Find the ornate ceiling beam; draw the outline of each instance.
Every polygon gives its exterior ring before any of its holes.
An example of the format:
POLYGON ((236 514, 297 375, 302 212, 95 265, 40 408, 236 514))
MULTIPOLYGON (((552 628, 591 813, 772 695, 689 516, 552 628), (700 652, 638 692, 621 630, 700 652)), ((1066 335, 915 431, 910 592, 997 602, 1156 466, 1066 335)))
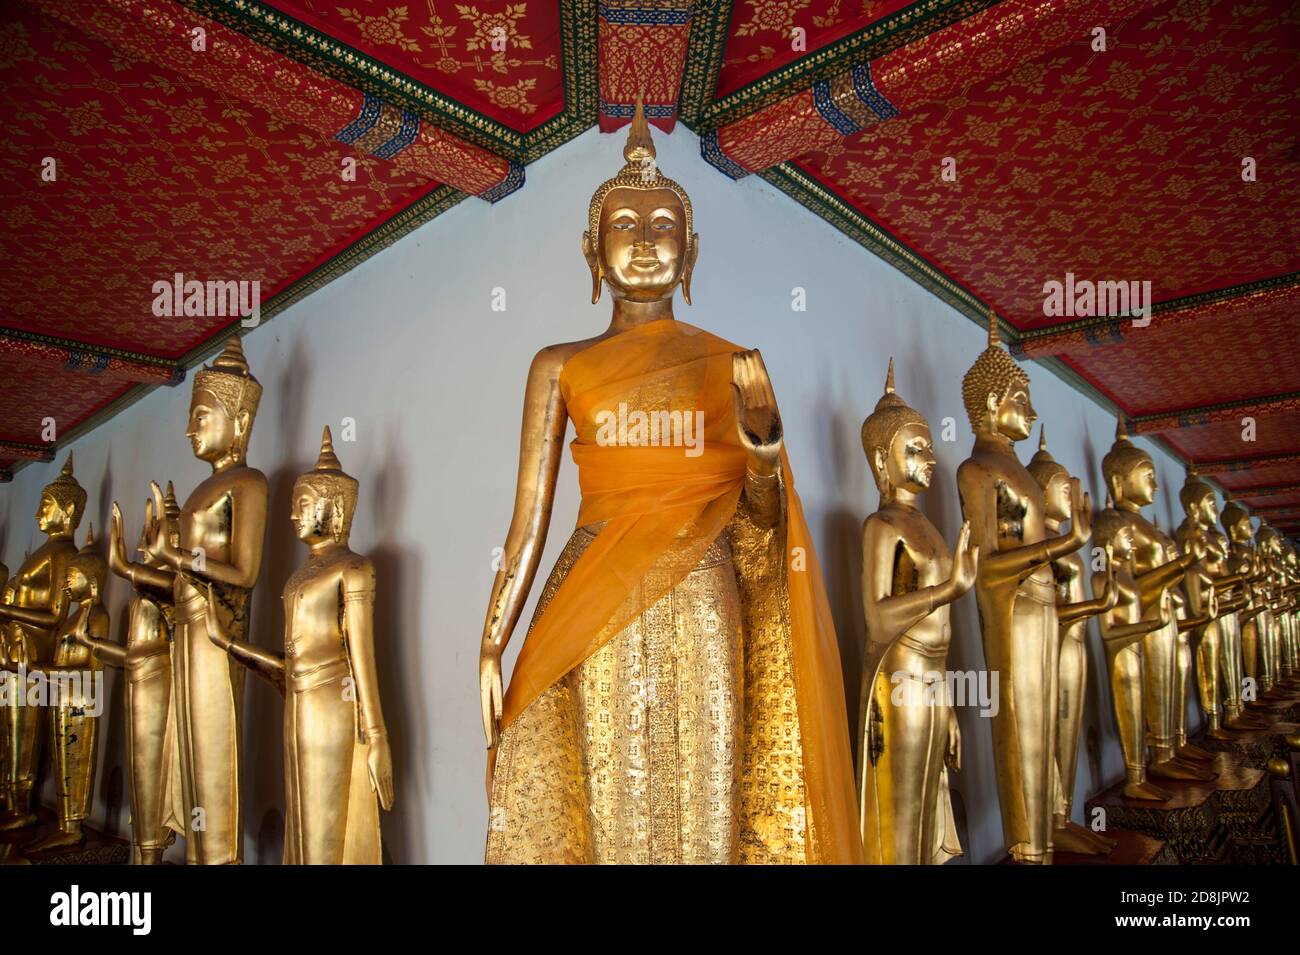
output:
POLYGON ((48 15, 56 17, 120 50, 170 69, 217 92, 254 103, 281 121, 293 123, 432 180, 494 202, 523 185, 523 167, 423 120, 419 115, 297 63, 236 31, 192 11, 173 0, 25 0, 48 15), (206 52, 194 52, 192 30, 198 26, 205 31, 206 52))
POLYGON ((1175 409, 1128 419, 1130 433, 1147 434, 1201 426, 1229 421, 1240 422, 1243 417, 1261 417, 1290 412, 1300 411, 1300 392, 1294 392, 1214 405, 1175 409))
POLYGON ((185 369, 176 362, 130 351, 15 329, 0 328, 0 354, 16 355, 32 366, 35 372, 46 374, 61 371, 85 374, 126 383, 176 384, 185 378, 185 369))
POLYGON ((1121 22, 1160 0, 1006 0, 877 58, 857 61, 839 72, 762 109, 703 136, 700 149, 706 161, 734 179, 775 166, 928 103, 945 100, 976 83, 998 76, 1067 42, 1086 40, 1093 28, 1121 22))
POLYGON ((1250 471, 1258 469, 1300 464, 1300 452, 1280 454, 1233 460, 1222 460, 1196 463, 1195 468, 1196 472, 1203 475, 1250 471))
POLYGON ((690 0, 642 0, 635 2, 612 0, 598 5, 599 89, 599 125, 602 132, 612 132, 630 121, 638 94, 642 96, 647 120, 669 134, 675 125, 689 42, 694 3, 690 0))
POLYGON ((1218 320, 1229 314, 1257 308, 1278 300, 1294 300, 1300 306, 1300 273, 1292 272, 1272 278, 1165 301, 1152 305, 1149 324, 1138 326, 1133 324, 1133 315, 1123 315, 1081 319, 1021 332, 1012 349, 1018 358, 1039 358, 1049 355, 1071 355, 1127 342, 1141 342, 1141 336, 1154 331, 1218 320))
POLYGON ((41 445, 11 441, 0 439, 0 458, 6 459, 13 458, 46 462, 54 460, 56 447, 52 444, 41 445))
POLYGON ((1229 500, 1237 501, 1260 497, 1267 497, 1300 493, 1300 482, 1268 487, 1247 488, 1227 492, 1225 496, 1229 500))

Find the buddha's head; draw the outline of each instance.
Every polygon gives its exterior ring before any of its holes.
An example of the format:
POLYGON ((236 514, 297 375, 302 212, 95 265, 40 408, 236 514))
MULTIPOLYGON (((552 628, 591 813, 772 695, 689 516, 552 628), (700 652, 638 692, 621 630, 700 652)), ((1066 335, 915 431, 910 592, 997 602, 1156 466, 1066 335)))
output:
POLYGON ((36 513, 36 521, 40 530, 48 535, 70 534, 78 527, 86 506, 87 495, 85 490, 76 479, 73 473, 73 456, 70 451, 58 477, 43 489, 36 513))
POLYGON ((1013 441, 1029 438, 1033 423, 1037 417, 1030 400, 1028 375, 1000 345, 997 317, 991 308, 988 319, 988 346, 979 356, 963 378, 962 397, 972 428, 976 434, 999 434, 1013 441))
POLYGON ((1217 498, 1213 489, 1209 484, 1197 476, 1194 469, 1189 468, 1185 482, 1180 491, 1180 502, 1191 521, 1204 527, 1214 527, 1218 521, 1218 513, 1217 498))
POLYGON ((262 391, 260 384, 251 374, 237 333, 227 340, 224 350, 211 365, 198 371, 195 375, 187 434, 191 441, 195 456, 212 464, 228 457, 238 461, 243 460, 262 391))
POLYGON ((1245 507, 1234 501, 1227 504, 1223 509, 1221 516, 1221 523, 1231 542, 1239 544, 1246 544, 1252 540, 1254 533, 1252 522, 1249 513, 1245 507))
POLYGON ((1298 571, 1300 571, 1300 557, 1298 557, 1295 546, 1288 540, 1284 545, 1283 559, 1289 575, 1294 579, 1298 571))
POLYGON ((1154 462, 1148 453, 1132 444, 1128 435, 1122 414, 1117 420, 1115 440, 1111 448, 1102 459, 1102 471, 1109 492, 1116 503, 1130 503, 1140 508, 1152 503, 1158 490, 1154 462))
POLYGON ((698 249, 698 235, 694 233, 690 198, 679 184, 663 176, 655 162, 656 152, 639 96, 623 154, 626 162, 620 173, 597 188, 590 203, 588 230, 583 234, 582 248, 593 279, 592 303, 599 301, 603 280, 615 298, 645 303, 670 298, 680 283, 685 301, 690 304, 690 281, 698 249))
POLYGON ((333 449, 330 429, 327 425, 323 431, 320 452, 314 469, 300 476, 294 484, 291 519, 298 537, 309 545, 326 541, 346 544, 357 500, 359 485, 354 478, 344 473, 333 449))
POLYGON ((1043 491, 1046 499, 1046 517, 1051 520, 1062 521, 1070 520, 1072 515, 1071 477, 1067 470, 1057 462, 1047 449, 1045 433, 1045 424, 1040 429, 1040 439, 1039 448, 1028 465, 1027 469, 1043 491))
POLYGON ((1127 561, 1133 556, 1134 542, 1132 527, 1125 515, 1108 502, 1108 506, 1095 516, 1092 523, 1092 530, 1094 542, 1097 546, 1110 547, 1113 558, 1121 564, 1127 561))
POLYGON ((1260 551, 1267 557, 1273 559, 1280 558, 1282 551, 1282 538, 1278 531, 1268 524, 1262 521, 1256 533, 1256 544, 1260 551))
POLYGON ((107 574, 107 564, 96 548, 93 533, 93 525, 88 530, 85 544, 68 563, 65 578, 65 588, 69 599, 76 602, 97 601, 102 594, 107 574))
POLYGON ((870 416, 864 421, 861 431, 862 444, 882 499, 888 499, 896 488, 918 495, 929 488, 936 462, 933 450, 931 431, 924 417, 904 402, 895 392, 892 357, 889 363, 884 393, 870 416))

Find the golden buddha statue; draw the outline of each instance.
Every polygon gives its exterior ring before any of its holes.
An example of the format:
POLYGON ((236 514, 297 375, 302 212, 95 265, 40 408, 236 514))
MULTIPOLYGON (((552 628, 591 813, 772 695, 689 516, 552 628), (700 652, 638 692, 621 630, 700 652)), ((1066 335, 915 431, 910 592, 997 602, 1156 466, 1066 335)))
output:
MULTIPOLYGON (((73 458, 70 452, 58 477, 43 489, 36 513, 37 524, 48 540, 26 559, 13 578, 5 586, 6 601, 0 604, 0 664, 20 675, 52 662, 55 635, 66 619, 68 604, 66 585, 68 565, 77 552, 73 537, 86 506, 86 493, 73 475, 73 458)), ((0 831, 26 828, 37 821, 32 809, 33 786, 39 765, 44 715, 37 706, 11 706, 3 708, 7 734, 4 787, 8 809, 0 819, 0 831)))
POLYGON ((638 103, 624 151, 625 167, 594 194, 582 247, 592 274, 594 303, 605 285, 613 297, 613 319, 602 335, 541 350, 528 373, 514 514, 491 595, 480 651, 481 714, 490 750, 487 862, 669 863, 860 862, 863 854, 856 812, 851 750, 837 645, 814 549, 784 454, 780 415, 760 356, 674 319, 672 299, 678 284, 687 303, 698 246, 689 198, 681 186, 661 175, 643 109, 638 103), (578 524, 546 584, 506 693, 502 692, 501 655, 525 605, 544 546, 568 421, 577 433, 571 446, 583 494, 578 524))
MULTIPOLYGON (((1171 795, 1147 779, 1147 753, 1145 732, 1144 638, 1154 631, 1164 629, 1173 621, 1171 602, 1167 592, 1143 612, 1140 587, 1134 571, 1134 531, 1128 514, 1117 510, 1109 500, 1094 522, 1094 544, 1107 550, 1108 573, 1117 596, 1116 605, 1099 617, 1099 627, 1106 653, 1112 699, 1125 766, 1124 795, 1131 799, 1166 801, 1171 795)), ((1093 573, 1094 588, 1106 579, 1099 573, 1093 573)))
MULTIPOLYGON (((1119 594, 1106 576, 1101 577, 1102 587, 1090 601, 1086 595, 1084 559, 1078 552, 1070 552, 1052 561, 1060 639, 1058 667, 1058 721, 1055 759, 1060 786, 1059 803, 1054 816, 1053 844, 1057 851, 1104 856, 1116 846, 1117 842, 1071 820, 1086 687, 1087 667, 1086 634, 1088 619, 1114 608, 1119 594)), ((1041 425, 1039 448, 1026 468, 1042 490, 1046 505, 1044 524, 1047 534, 1059 537, 1063 523, 1071 518, 1072 475, 1047 451, 1045 425, 1041 425)))
POLYGON ((1282 565, 1282 572, 1287 600, 1286 609, 1280 616, 1283 648, 1282 673, 1283 681, 1292 687, 1300 678, 1300 648, 1297 631, 1297 603, 1300 599, 1300 559, 1294 546, 1290 541, 1285 541, 1282 565))
MULTIPOLYGON (((1248 680, 1259 686, 1258 624, 1256 619, 1267 610, 1267 602, 1262 583, 1267 575, 1263 561, 1259 559, 1254 544, 1254 528, 1249 512, 1237 502, 1229 502, 1222 510, 1221 523, 1229 538, 1228 570, 1235 575, 1246 575, 1243 584, 1243 603, 1236 615, 1239 627, 1242 684, 1248 680)), ((1251 719, 1247 725, 1234 728, 1254 728, 1248 724, 1258 722, 1251 719)))
POLYGON ((1017 863, 1046 864, 1052 861, 1054 818, 1059 799, 1056 760, 1058 716, 1059 638, 1055 583, 1049 563, 1080 548, 1090 535, 1090 507, 1077 479, 1071 480, 1070 532, 1048 537, 1046 500, 1041 488, 1015 454, 1015 442, 1028 438, 1036 416, 1030 401, 1028 376, 999 344, 997 318, 990 310, 988 345, 963 378, 962 396, 976 440, 970 457, 960 465, 957 476, 962 509, 981 556, 975 587, 987 668, 999 672, 999 702, 992 724, 1000 806, 1006 849, 1017 863))
POLYGON ((1276 685, 1280 674, 1280 629, 1278 623, 1278 614, 1282 597, 1282 582, 1280 578, 1279 563, 1281 556, 1281 536, 1266 521, 1262 521, 1255 535, 1256 549, 1265 575, 1262 583, 1265 606, 1256 619, 1260 668, 1260 687, 1265 698, 1276 698, 1286 695, 1284 690, 1276 685))
POLYGON ((259 572, 266 527, 267 485, 265 476, 245 463, 246 449, 262 389, 251 373, 236 334, 211 365, 195 373, 187 435, 198 458, 211 464, 213 473, 190 494, 179 516, 179 547, 172 543, 166 528, 164 495, 157 483, 152 484, 155 520, 148 535, 148 551, 159 563, 158 571, 174 576, 174 618, 172 672, 176 727, 185 814, 187 860, 203 864, 228 864, 242 861, 239 773, 238 769, 243 670, 208 638, 207 591, 211 583, 221 604, 226 627, 235 640, 246 636, 251 592, 259 572))
MULTIPOLYGON (((121 509, 113 503, 108 568, 115 574, 131 583, 134 591, 127 612, 125 645, 77 630, 77 637, 99 662, 122 668, 126 676, 126 715, 133 860, 135 865, 159 865, 166 847, 184 830, 181 818, 180 775, 172 703, 171 661, 173 609, 173 575, 160 571, 148 548, 148 531, 155 521, 152 498, 145 504, 145 519, 138 548, 140 563, 127 561, 121 509)), ((164 499, 164 523, 173 546, 179 547, 179 507, 170 481, 164 499)))
MULTIPOLYGON (((1178 556, 1172 540, 1141 514, 1141 508, 1153 503, 1158 489, 1154 463, 1149 454, 1131 443, 1121 417, 1117 423, 1115 442, 1102 460, 1102 473, 1117 512, 1123 516, 1132 530, 1134 575, 1141 595, 1141 617, 1151 620, 1152 608, 1174 599, 1169 591, 1181 582, 1188 567, 1198 559, 1194 551, 1178 556)), ((1177 611, 1172 609, 1170 623, 1147 633, 1143 639, 1144 702, 1151 760, 1147 773, 1154 778, 1211 780, 1215 774, 1191 761, 1199 753, 1179 750, 1179 705, 1180 667, 1177 611)))
POLYGON ((103 640, 107 638, 110 620, 101 600, 108 570, 103 557, 95 550, 92 526, 88 531, 85 545, 67 564, 64 588, 68 602, 78 604, 79 612, 67 616, 55 635, 51 661, 31 668, 50 683, 50 730, 51 760, 57 804, 57 828, 52 834, 28 844, 27 851, 40 852, 79 845, 83 840, 82 824, 89 814, 97 757, 99 689, 92 682, 98 679, 99 666, 90 650, 77 638, 78 631, 103 640))
POLYGON ((867 861, 872 864, 941 864, 961 854, 949 794, 947 769, 960 769, 960 733, 946 685, 946 659, 950 640, 949 605, 973 586, 979 551, 970 545, 970 527, 964 525, 951 555, 941 534, 915 504, 930 485, 935 464, 929 423, 896 394, 891 358, 884 394, 862 426, 862 443, 880 494, 880 508, 865 521, 863 532, 863 595, 868 637, 860 720, 864 735, 859 756, 861 787, 860 814, 867 861))
POLYGON ((1217 534, 1218 509, 1215 491, 1189 468, 1179 499, 1186 515, 1176 532, 1176 540, 1182 552, 1197 551, 1203 556, 1187 569, 1184 580, 1189 612, 1194 618, 1203 618, 1203 622, 1192 634, 1198 638, 1195 652, 1197 690, 1202 709, 1206 716, 1206 737, 1226 740, 1231 735, 1223 727, 1223 693, 1221 675, 1231 672, 1232 667, 1223 657, 1223 631, 1220 618, 1228 605, 1220 598, 1232 584, 1239 582, 1229 576, 1223 563, 1227 548, 1217 534))
POLYGON ((211 642, 274 686, 285 697, 285 864, 381 864, 381 840, 378 810, 393 807, 393 782, 391 753, 379 695, 374 646, 375 570, 370 560, 349 550, 348 540, 358 494, 358 482, 342 471, 326 426, 315 468, 299 477, 294 485, 292 519, 298 537, 310 547, 307 562, 289 577, 283 592, 286 622, 284 656, 270 652, 229 634, 215 589, 209 587, 207 627, 211 642))

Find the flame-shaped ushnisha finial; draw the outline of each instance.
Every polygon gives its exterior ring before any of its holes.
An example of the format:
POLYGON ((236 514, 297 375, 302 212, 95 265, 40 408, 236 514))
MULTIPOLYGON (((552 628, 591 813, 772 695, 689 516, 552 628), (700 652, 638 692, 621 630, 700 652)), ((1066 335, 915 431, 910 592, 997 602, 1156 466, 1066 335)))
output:
POLYGON ((633 115, 623 153, 625 160, 631 164, 640 164, 647 158, 654 160, 657 155, 644 110, 642 93, 638 92, 633 115))
POLYGON ((314 469, 316 473, 342 474, 341 464, 334 451, 332 441, 332 434, 327 424, 323 430, 319 455, 314 469))
POLYGON ((1129 441, 1129 436, 1125 416, 1121 413, 1117 413, 1116 420, 1116 424, 1115 437, 1116 441, 1129 441))
POLYGON ((94 545, 94 541, 93 522, 89 522, 86 539, 82 549, 90 548, 94 545))
POLYGON ((888 361, 887 376, 884 390, 885 394, 895 394, 894 361, 892 355, 888 361))
POLYGON ((174 492, 173 482, 168 480, 164 500, 165 517, 169 520, 179 519, 181 510, 174 492))
POLYGON ((996 349, 1000 347, 1000 330, 997 316, 995 311, 991 305, 988 310, 988 347, 996 349))
POLYGON ((1045 422, 1040 425, 1040 433, 1039 450, 1043 452, 1047 452, 1047 446, 1045 432, 1045 422))

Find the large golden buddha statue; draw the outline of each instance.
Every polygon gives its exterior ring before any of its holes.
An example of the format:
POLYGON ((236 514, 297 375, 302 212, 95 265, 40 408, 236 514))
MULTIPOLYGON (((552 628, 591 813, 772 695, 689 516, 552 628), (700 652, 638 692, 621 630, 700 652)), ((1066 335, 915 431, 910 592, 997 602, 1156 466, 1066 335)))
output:
POLYGON ((1280 632, 1278 614, 1282 599, 1283 584, 1280 576, 1281 544, 1281 535, 1265 521, 1261 521, 1255 536, 1257 553, 1265 576, 1262 583, 1265 607, 1256 618, 1260 667, 1260 687, 1265 697, 1272 698, 1284 695, 1284 691, 1276 685, 1280 678, 1280 632))
POLYGON ((28 851, 39 852, 75 846, 84 840, 82 825, 89 814, 97 759, 100 687, 94 685, 101 666, 78 636, 81 631, 103 640, 108 635, 109 617, 102 600, 108 570, 104 558, 95 550, 93 531, 90 527, 84 547, 68 562, 65 583, 66 598, 78 605, 78 613, 68 615, 56 632, 51 662, 33 668, 51 682, 50 717, 50 746, 56 804, 57 827, 52 833, 28 845, 28 851))
MULTIPOLYGON (((77 552, 73 537, 85 509, 86 493, 73 475, 73 458, 70 452, 58 477, 43 489, 36 513, 37 525, 48 539, 28 557, 5 587, 5 601, 0 604, 0 664, 15 672, 26 672, 52 662, 55 635, 66 619, 68 600, 66 586, 68 565, 77 552)), ((1 714, 7 729, 4 796, 9 808, 0 819, 0 830, 20 829, 36 823, 32 807, 33 786, 40 759, 40 745, 46 716, 38 706, 7 706, 1 714)))
MULTIPOLYGON (((1179 555, 1173 541, 1140 513, 1142 508, 1153 503, 1158 489, 1154 463, 1149 454, 1131 443, 1122 418, 1118 419, 1115 441, 1102 460, 1102 471, 1116 510, 1129 523, 1133 546, 1133 568, 1141 597, 1141 616, 1150 620, 1153 608, 1174 597, 1172 592, 1198 557, 1194 550, 1179 555)), ((1182 703, 1180 668, 1188 660, 1179 658, 1179 626, 1176 610, 1167 624, 1154 629, 1143 637, 1144 704, 1151 761, 1147 771, 1151 777, 1209 780, 1215 773, 1198 767, 1193 759, 1201 754, 1185 746, 1179 753, 1181 720, 1177 711, 1182 703)))
POLYGON ((372 561, 349 550, 348 541, 358 493, 358 482, 342 470, 326 426, 315 468, 299 477, 293 489, 292 519, 297 535, 310 549, 306 562, 291 575, 283 590, 286 624, 283 656, 229 635, 214 589, 209 588, 208 633, 213 643, 274 686, 285 699, 284 735, 286 827, 283 860, 285 864, 380 864, 382 851, 378 810, 394 804, 391 753, 379 696, 374 643, 375 570, 372 561))
POLYGON ((1090 506, 1076 479, 1070 480, 1070 532, 1050 536, 1047 527, 1047 504, 1042 489, 1015 454, 1015 442, 1028 438, 1036 416, 1030 401, 1028 376, 999 344, 997 317, 990 311, 988 345, 963 378, 962 396, 976 440, 970 457, 960 465, 957 476, 962 509, 981 556, 975 587, 987 668, 999 673, 997 710, 992 720, 999 799, 1006 849, 1017 863, 1050 864, 1059 781, 1056 766, 1058 717, 1059 641, 1056 587, 1050 563, 1078 549, 1090 537, 1090 506))
MULTIPOLYGON (((1260 684, 1260 617, 1268 612, 1267 583, 1267 568, 1255 545, 1255 531, 1249 512, 1238 502, 1229 502, 1222 510, 1221 523, 1229 538, 1228 569, 1233 575, 1246 575, 1243 584, 1243 603, 1236 613, 1240 637, 1241 685, 1251 684, 1254 692, 1247 701, 1257 701, 1260 684)), ((1258 715, 1246 712, 1238 728, 1256 728, 1261 721, 1251 718, 1258 715)), ((1239 692, 1239 699, 1245 695, 1239 692)))
MULTIPOLYGON (((120 643, 92 634, 83 627, 77 630, 77 638, 103 663, 124 669, 127 684, 125 693, 133 862, 138 865, 158 865, 176 833, 184 834, 178 757, 172 701, 171 657, 173 617, 173 576, 159 570, 156 559, 147 551, 148 532, 155 522, 152 498, 145 504, 145 518, 138 547, 139 563, 127 560, 121 509, 114 502, 107 568, 133 586, 133 594, 127 608, 125 642, 120 643)), ((179 507, 170 481, 165 494, 163 519, 170 541, 179 548, 179 507)))
POLYGON ((918 496, 929 488, 935 464, 929 423, 895 393, 892 359, 883 395, 862 426, 862 443, 880 494, 880 508, 865 521, 863 532, 863 597, 869 643, 862 689, 860 767, 862 833, 869 864, 941 864, 961 853, 948 788, 947 769, 960 769, 960 733, 946 682, 946 657, 951 638, 949 605, 972 587, 978 561, 978 548, 970 546, 970 526, 963 526, 953 553, 937 529, 917 507, 918 496))
POLYGON ((593 304, 606 286, 614 299, 610 327, 593 338, 544 348, 533 360, 526 387, 516 502, 499 574, 494 581, 480 651, 482 718, 490 747, 488 862, 688 863, 859 862, 862 857, 838 648, 817 561, 783 450, 783 433, 772 388, 760 356, 674 319, 673 294, 679 284, 687 302, 698 246, 687 193, 658 170, 648 126, 638 104, 624 151, 624 169, 594 193, 582 245, 593 278, 593 304), (506 693, 502 693, 501 655, 525 605, 545 542, 568 422, 577 434, 571 446, 583 495, 578 524, 544 589, 506 693))
MULTIPOLYGON (((1114 561, 1108 567, 1109 575, 1099 576, 1102 586, 1090 601, 1086 596, 1084 559, 1078 552, 1071 552, 1052 561, 1060 636, 1058 668, 1058 725, 1055 757, 1060 786, 1059 800, 1055 813, 1053 841, 1056 850, 1091 855, 1106 854, 1116 846, 1114 841, 1071 820, 1086 688, 1087 666, 1086 635, 1088 619, 1115 608, 1119 596, 1114 584, 1114 561)), ((1041 425, 1039 448, 1026 468, 1042 490, 1046 504, 1044 524, 1048 534, 1059 537, 1063 523, 1071 518, 1072 487, 1073 477, 1047 450, 1045 425, 1041 425)))
POLYGON ((162 488, 153 483, 155 521, 148 538, 148 549, 163 572, 173 576, 175 608, 172 673, 185 816, 187 860, 203 864, 239 863, 242 858, 239 770, 240 717, 244 670, 210 640, 207 623, 207 585, 215 587, 229 633, 241 639, 247 632, 251 592, 259 573, 266 527, 267 485, 265 476, 245 463, 247 445, 262 390, 250 371, 236 334, 213 363, 195 373, 187 435, 197 458, 210 464, 213 473, 190 494, 179 516, 179 548, 170 538, 164 518, 166 511, 162 488))

